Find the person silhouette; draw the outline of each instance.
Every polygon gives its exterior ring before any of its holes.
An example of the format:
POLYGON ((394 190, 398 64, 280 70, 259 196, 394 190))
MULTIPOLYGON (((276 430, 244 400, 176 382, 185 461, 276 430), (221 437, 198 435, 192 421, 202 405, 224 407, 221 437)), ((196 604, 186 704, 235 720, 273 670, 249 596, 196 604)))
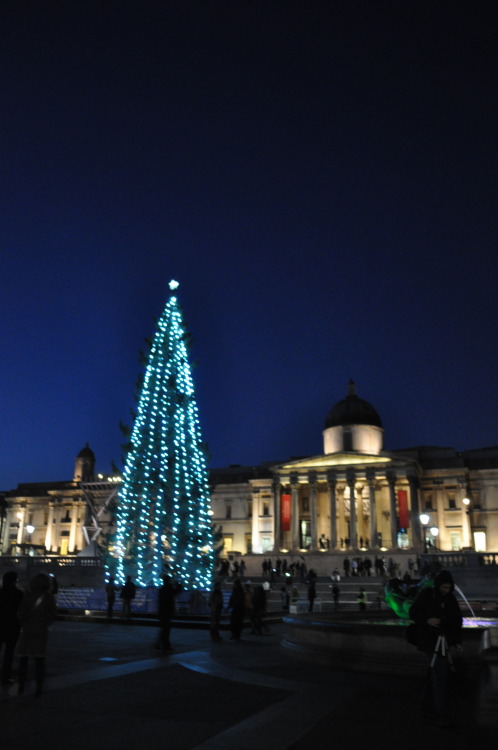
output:
POLYGON ((236 640, 240 640, 243 626, 243 622, 245 611, 245 594, 240 579, 235 579, 231 595, 229 601, 229 607, 231 611, 230 623, 231 639, 236 640))
POLYGON ((136 587, 132 580, 130 575, 127 575, 125 583, 121 590, 120 594, 123 604, 122 614, 125 619, 130 619, 131 615, 131 603, 135 597, 136 591, 136 587))
POLYGON ((162 575, 163 584, 158 591, 158 610, 160 625, 160 644, 164 653, 171 653, 172 649, 170 639, 171 624, 175 611, 175 598, 182 589, 182 586, 178 583, 173 583, 169 575, 162 575))
POLYGON ((18 693, 23 695, 28 669, 28 659, 33 658, 35 662, 36 697, 41 695, 45 672, 45 662, 47 647, 49 626, 55 618, 56 612, 56 602, 51 590, 52 585, 49 576, 43 573, 38 573, 30 579, 28 586, 19 607, 18 613, 21 629, 17 650, 20 657, 18 675, 18 693))
POLYGON ((23 595, 16 585, 18 578, 16 571, 7 571, 3 577, 3 585, 0 591, 0 648, 4 644, 4 651, 1 675, 1 682, 2 686, 8 686, 11 681, 11 675, 15 646, 19 636, 20 628, 18 617, 18 611, 23 595))
POLYGON ((105 586, 106 597, 107 601, 107 619, 111 620, 113 616, 113 610, 117 591, 115 583, 115 578, 111 577, 105 586))

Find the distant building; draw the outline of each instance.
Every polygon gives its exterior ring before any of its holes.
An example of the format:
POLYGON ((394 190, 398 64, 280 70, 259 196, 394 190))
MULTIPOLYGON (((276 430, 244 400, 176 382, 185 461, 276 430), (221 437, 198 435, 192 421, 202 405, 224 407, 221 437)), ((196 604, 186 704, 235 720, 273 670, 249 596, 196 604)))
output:
POLYGON ((323 433, 324 454, 257 467, 232 467, 211 472, 213 521, 221 527, 226 550, 261 553, 285 550, 334 551, 352 548, 424 550, 433 547, 447 551, 473 548, 478 551, 498 550, 498 447, 457 453, 453 448, 421 447, 391 451, 383 451, 383 431, 381 419, 372 405, 357 396, 354 382, 350 382, 347 396, 335 404, 326 418, 323 433))
MULTIPOLYGON (((413 549, 417 551, 433 547, 446 551, 472 548, 478 551, 498 551, 498 447, 458 452, 451 448, 421 446, 404 450, 384 451, 383 446, 383 429, 380 417, 372 405, 357 396, 354 383, 350 382, 347 395, 333 406, 326 418, 323 433, 323 454, 252 467, 234 466, 210 470, 212 520, 223 536, 226 552, 266 554, 285 551, 335 552, 348 549, 413 549)), ((21 485, 5 494, 5 515, 0 529, 2 554, 30 553, 63 555, 93 554, 97 546, 105 546, 112 531, 113 507, 118 500, 119 476, 95 477, 95 457, 88 444, 76 457, 73 481, 21 485)))
POLYGON ((16 489, 5 493, 6 511, 0 539, 0 549, 3 554, 57 555, 62 556, 95 553, 96 540, 102 543, 111 530, 112 518, 109 511, 119 486, 116 482, 117 477, 94 478, 95 456, 88 444, 76 456, 73 480, 67 481, 19 484, 16 489))

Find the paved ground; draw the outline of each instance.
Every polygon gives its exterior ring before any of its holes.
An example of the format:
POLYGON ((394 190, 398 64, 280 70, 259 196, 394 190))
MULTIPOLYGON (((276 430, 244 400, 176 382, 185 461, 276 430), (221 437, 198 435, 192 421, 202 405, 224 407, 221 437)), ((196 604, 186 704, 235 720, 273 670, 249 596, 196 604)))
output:
POLYGON ((341 750, 363 742, 429 750, 451 743, 452 750, 468 749, 470 743, 495 741, 496 732, 478 729, 472 720, 469 694, 460 701, 460 727, 449 730, 418 722, 418 699, 421 683, 408 679, 354 674, 304 662, 279 646, 283 625, 272 626, 269 634, 261 637, 245 634, 241 642, 230 641, 226 636, 221 643, 212 644, 205 630, 174 629, 172 637, 175 653, 164 657, 155 650, 156 628, 118 623, 56 622, 51 633, 44 696, 35 699, 30 685, 25 696, 17 697, 15 684, 0 700, 0 748, 22 750, 90 750, 143 750, 148 747, 163 750, 300 750, 323 746, 341 750))

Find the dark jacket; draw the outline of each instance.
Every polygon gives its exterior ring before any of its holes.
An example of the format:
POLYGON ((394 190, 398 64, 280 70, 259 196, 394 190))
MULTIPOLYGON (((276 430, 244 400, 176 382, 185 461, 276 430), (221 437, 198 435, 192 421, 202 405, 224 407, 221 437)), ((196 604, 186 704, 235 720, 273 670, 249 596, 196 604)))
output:
POLYGON ((7 578, 8 572, 4 577, 4 581, 3 586, 0 590, 0 643, 17 639, 20 631, 20 624, 18 618, 18 611, 23 595, 21 591, 16 587, 15 582, 18 579, 16 574, 12 584, 11 579, 7 578))
POLYGON ((182 588, 179 584, 166 581, 159 590, 158 595, 158 612, 160 621, 166 620, 170 620, 173 616, 175 612, 175 598, 182 588))
POLYGON ((422 651, 429 653, 434 651, 439 636, 444 635, 450 647, 462 643, 462 616, 461 611, 452 589, 446 596, 441 593, 439 587, 442 581, 453 582, 449 573, 445 576, 436 576, 434 588, 430 587, 425 588, 420 591, 410 609, 409 613, 411 618, 418 626, 418 648, 422 651), (437 618, 441 619, 441 627, 434 627, 428 624, 427 619, 437 618))
POLYGON ((233 613, 239 614, 239 613, 243 615, 245 608, 245 594, 239 579, 236 578, 229 601, 229 608, 231 608, 233 613))
POLYGON ((130 580, 132 579, 127 579, 124 585, 121 590, 120 594, 120 598, 123 599, 134 600, 136 593, 136 585, 130 580))

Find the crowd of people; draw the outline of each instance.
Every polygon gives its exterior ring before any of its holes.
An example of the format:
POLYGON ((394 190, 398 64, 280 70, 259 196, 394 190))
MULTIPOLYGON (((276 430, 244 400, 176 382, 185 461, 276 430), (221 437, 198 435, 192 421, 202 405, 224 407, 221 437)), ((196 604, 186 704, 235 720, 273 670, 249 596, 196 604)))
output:
MULTIPOLYGON (((4 647, 0 681, 4 688, 12 684, 13 656, 17 655, 18 694, 24 694, 30 665, 34 673, 35 695, 40 697, 43 688, 49 627, 55 618, 57 585, 53 577, 41 572, 32 577, 23 592, 18 587, 17 573, 10 571, 3 575, 3 585, 0 591, 0 647, 4 647)), ((434 587, 422 587, 413 602, 409 613, 417 630, 416 645, 428 655, 428 670, 422 706, 444 724, 452 721, 448 687, 454 667, 452 654, 462 652, 462 617, 453 592, 454 584, 450 573, 443 571, 436 576, 434 587)), ((216 579, 207 599, 210 621, 210 636, 213 641, 220 641, 221 618, 225 611, 229 615, 229 639, 240 641, 244 625, 249 623, 251 634, 262 635, 269 631, 265 618, 267 610, 267 593, 271 580, 281 575, 306 577, 308 609, 312 613, 317 593, 317 575, 313 569, 307 571, 301 562, 289 562, 277 558, 274 565, 270 558, 263 561, 263 583, 242 580, 240 563, 234 577, 228 568, 227 579, 231 584, 225 600, 221 578, 216 579)), ((176 608, 176 598, 183 587, 165 574, 157 598, 159 629, 157 648, 166 653, 171 653, 170 631, 176 608)), ((107 618, 111 620, 117 594, 121 597, 123 617, 129 619, 137 588, 129 575, 120 588, 111 577, 105 587, 107 602, 107 618)), ((371 568, 366 559, 344 559, 344 575, 369 576, 371 568)), ((288 611, 290 601, 297 596, 297 585, 286 578, 281 588, 283 609, 288 611)), ((374 567, 377 575, 395 575, 398 571, 391 561, 376 557, 374 567)), ((335 568, 331 576, 333 607, 337 610, 340 600, 340 572, 335 568)), ((413 564, 403 578, 393 577, 402 593, 408 591, 412 582, 413 564)), ((367 592, 361 584, 356 599, 360 611, 367 609, 367 592)))
MULTIPOLYGON (((386 575, 392 578, 401 576, 401 570, 399 564, 391 557, 386 561, 384 556, 375 555, 373 566, 370 556, 360 557, 357 556, 350 559, 347 555, 343 559, 343 569, 345 577, 354 576, 365 576, 370 577, 372 574, 378 577, 385 577, 386 575)), ((418 562, 414 562, 412 559, 408 559, 407 565, 409 576, 413 575, 418 566, 418 562)))
POLYGON ((230 612, 230 640, 240 640, 245 620, 249 620, 251 624, 251 634, 262 635, 269 630, 264 621, 266 610, 266 590, 264 585, 259 583, 255 585, 248 583, 243 584, 241 578, 235 578, 226 607, 220 582, 216 582, 209 596, 208 601, 210 613, 210 633, 212 641, 220 641, 220 622, 223 611, 230 612))
MULTIPOLYGON (((307 567, 303 556, 297 560, 290 560, 278 557, 274 561, 271 557, 262 559, 261 566, 261 574, 263 578, 272 582, 281 577, 296 577, 305 580, 307 576, 307 567)), ((224 558, 219 561, 216 573, 219 578, 223 579, 232 578, 234 579, 239 578, 244 579, 246 572, 245 560, 237 559, 229 560, 224 558)))
MULTIPOLYGON (((344 555, 343 560, 343 576, 348 577, 374 576, 381 577, 401 577, 400 565, 391 557, 387 559, 381 555, 375 555, 374 560, 369 556, 354 556, 344 555)), ((264 579, 273 583, 280 578, 296 579, 305 582, 309 575, 305 559, 302 555, 297 559, 291 559, 278 557, 274 559, 270 557, 263 559, 261 563, 261 574, 264 579)), ((244 579, 246 575, 246 562, 242 559, 220 559, 216 573, 220 579, 239 578, 244 579)), ((407 559, 408 573, 412 576, 418 568, 418 560, 407 559)), ((340 577, 339 570, 335 570, 340 577)))

